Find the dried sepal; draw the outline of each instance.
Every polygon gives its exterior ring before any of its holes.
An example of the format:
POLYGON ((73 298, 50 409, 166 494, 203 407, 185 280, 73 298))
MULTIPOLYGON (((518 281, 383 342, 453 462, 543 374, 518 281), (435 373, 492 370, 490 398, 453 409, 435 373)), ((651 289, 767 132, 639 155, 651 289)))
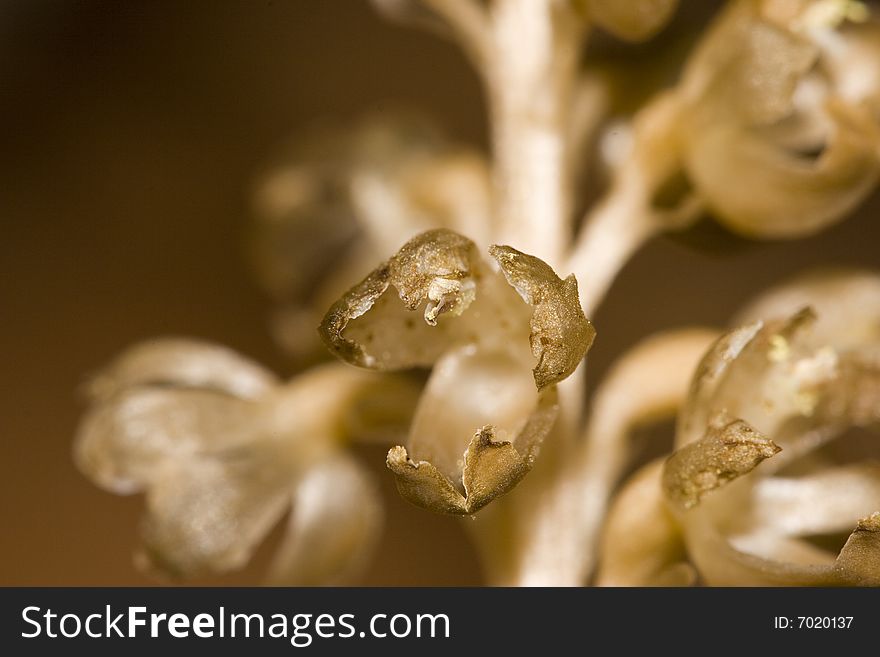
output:
POLYGON ((420 234, 408 242, 388 261, 376 269, 332 306, 321 323, 320 334, 326 345, 335 355, 355 365, 382 370, 390 370, 431 365, 455 338, 455 328, 437 320, 442 314, 461 315, 476 298, 479 257, 473 242, 449 230, 437 229, 420 234), (423 322, 409 314, 424 305, 423 322))
POLYGON ((664 462, 660 458, 638 470, 624 485, 609 510, 601 541, 601 558, 595 580, 598 586, 688 586, 694 584, 697 578, 695 571, 687 562, 683 538, 678 522, 667 507, 663 496, 661 484, 664 462))
POLYGON ((539 390, 565 379, 577 368, 592 344, 596 333, 592 324, 585 316, 579 301, 577 282, 573 274, 561 280, 549 265, 538 258, 523 253, 511 247, 494 245, 489 250, 491 256, 496 260, 508 282, 527 303, 535 308, 530 323, 531 329, 530 342, 533 355, 539 360, 533 371, 535 382, 539 390))
POLYGON ((630 41, 643 41, 653 36, 670 20, 678 5, 678 0, 581 0, 590 18, 599 26, 618 37, 630 41))
POLYGON ((417 505, 439 513, 466 515, 474 513, 496 498, 510 491, 532 467, 541 443, 554 424, 558 408, 555 388, 551 388, 539 394, 537 406, 512 441, 500 441, 496 439, 496 428, 486 425, 475 433, 461 456, 460 476, 449 477, 429 461, 411 459, 406 448, 398 445, 388 452, 387 464, 396 477, 398 490, 404 498, 417 505))
POLYGON ((757 432, 742 420, 721 422, 708 428, 707 434, 702 440, 685 446, 675 452, 668 458, 663 471, 662 483, 665 494, 673 503, 683 509, 689 509, 697 505, 705 495, 750 472, 763 461, 781 451, 780 447, 757 432))
POLYGON ((338 456, 327 460, 310 469, 298 483, 293 493, 293 506, 285 536, 274 557, 266 581, 275 586, 341 585, 349 582, 364 569, 379 537, 383 520, 381 500, 374 482, 350 457, 338 456))

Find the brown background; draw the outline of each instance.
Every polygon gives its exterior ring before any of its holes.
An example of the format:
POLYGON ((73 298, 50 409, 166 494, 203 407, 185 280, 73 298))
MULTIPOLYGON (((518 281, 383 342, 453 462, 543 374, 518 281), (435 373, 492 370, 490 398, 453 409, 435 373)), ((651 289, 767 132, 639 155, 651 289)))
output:
MULTIPOLYGON (((453 138, 485 144, 483 105, 475 76, 454 47, 430 35, 385 24, 360 0, 303 0, 284 2, 18 2, 0 4, 0 415, 0 585, 120 585, 149 583, 131 565, 142 498, 119 498, 96 489, 71 466, 71 441, 82 404, 77 390, 86 375, 129 344, 164 333, 218 340, 285 373, 290 368, 269 338, 265 321, 270 305, 254 285, 242 253, 248 193, 255 172, 290 134, 318 117, 344 118, 383 108, 390 98, 424 109, 441 119, 453 138)), ((594 380, 615 356, 649 331, 692 323, 722 324, 755 291, 811 264, 880 265, 880 199, 876 194, 854 218, 817 237, 793 243, 752 244, 706 230, 697 233, 720 248, 698 251, 675 239, 657 239, 626 267, 595 319, 600 334, 590 360, 594 380)), ((389 521, 382 550, 365 582, 372 584, 466 584, 479 582, 475 560, 458 523, 410 508, 393 495, 390 477, 382 473, 382 449, 363 454, 389 493, 389 521)), ((255 583, 273 543, 270 539, 250 568, 217 581, 236 584, 255 583)), ((673 30, 693 29, 686 13, 673 30)))

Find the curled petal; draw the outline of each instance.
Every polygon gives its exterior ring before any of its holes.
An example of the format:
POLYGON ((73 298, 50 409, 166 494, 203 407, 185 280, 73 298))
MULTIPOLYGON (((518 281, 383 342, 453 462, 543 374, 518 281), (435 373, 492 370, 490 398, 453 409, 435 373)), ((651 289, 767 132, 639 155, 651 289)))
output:
POLYGON ((685 519, 685 532, 690 556, 707 584, 719 586, 880 586, 880 514, 876 513, 860 521, 835 560, 829 564, 801 564, 791 561, 762 558, 735 548, 715 527, 709 514, 705 510, 698 508, 687 513, 693 516, 685 519))
POLYGON ((745 525, 772 527, 774 532, 797 536, 831 534, 847 530, 860 518, 871 514, 880 503, 880 463, 858 463, 829 469, 797 477, 769 477, 756 481, 751 494, 751 511, 743 521, 745 525))
POLYGON ((842 107, 832 106, 829 110, 835 126, 822 153, 813 161, 771 143, 750 129, 736 124, 725 125, 713 119, 717 127, 699 131, 689 145, 687 158, 688 174, 716 216, 730 228, 747 236, 784 239, 814 234, 841 219, 868 195, 880 177, 880 142, 876 128, 860 117, 848 114, 842 107), (741 189, 750 189, 750 194, 742 194, 741 189))
POLYGON ((697 366, 693 376, 687 398, 679 416, 677 429, 676 445, 681 446, 694 442, 703 437, 712 412, 711 402, 719 384, 723 379, 730 366, 742 351, 754 338, 764 325, 760 322, 754 322, 731 331, 719 337, 709 348, 697 366))
POLYGON ((291 471, 281 456, 268 450, 250 449, 231 451, 217 458, 166 461, 154 478, 147 497, 148 514, 142 529, 144 547, 137 557, 137 563, 140 568, 176 577, 225 572, 243 566, 267 532, 278 520, 289 502, 291 471))
MULTIPOLYGON (((817 315, 806 307, 787 319, 770 322, 752 334, 752 329, 740 329, 728 335, 751 337, 731 351, 731 358, 718 358, 711 351, 707 358, 708 369, 698 368, 691 395, 679 419, 678 445, 692 439, 721 412, 745 420, 761 433, 771 437, 787 449, 806 432, 802 429, 783 433, 782 428, 796 421, 817 423, 824 394, 839 375, 839 356, 831 347, 815 346, 811 330, 817 315), (792 441, 783 440, 790 432, 792 441), (709 360, 721 365, 716 369, 709 360)), ((786 459, 797 454, 798 450, 787 450, 786 459)))
POLYGON ((337 457, 317 465, 309 470, 296 486, 292 511, 285 538, 274 558, 268 576, 268 582, 273 585, 290 586, 339 585, 351 581, 368 564, 381 530, 383 516, 380 497, 373 482, 351 458, 337 457))
POLYGON ((618 37, 630 41, 643 41, 654 35, 670 20, 678 5, 678 0, 587 0, 586 7, 590 17, 600 26, 618 37))
POLYGON ((600 586, 688 586, 696 582, 696 574, 687 563, 682 533, 677 521, 667 508, 662 493, 661 480, 663 461, 657 460, 641 468, 625 485, 617 495, 610 509, 602 537, 601 560, 595 582, 600 586))
POLYGON ((596 334, 592 324, 585 316, 579 301, 577 282, 573 274, 561 280, 549 265, 537 258, 518 251, 509 246, 490 246, 490 253, 498 263, 507 280, 524 300, 535 309, 530 323, 531 329, 530 341, 533 354, 539 360, 533 371, 535 382, 539 390, 563 380, 575 370, 591 346, 596 334))
POLYGON ((209 389, 246 399, 252 399, 260 396, 277 384, 275 376, 255 363, 224 347, 194 340, 165 338, 142 343, 127 350, 90 381, 89 392, 94 398, 105 399, 125 389, 137 386, 167 386, 209 389))
MULTIPOLYGON (((460 457, 459 475, 449 476, 427 460, 412 460, 404 447, 396 447, 389 451, 387 465, 397 477, 398 490, 410 502, 436 512, 452 514, 472 514, 494 499, 512 489, 532 467, 541 443, 552 427, 557 413, 556 392, 554 387, 539 394, 537 405, 511 442, 496 440, 497 430, 491 426, 485 426, 475 433, 460 457)), ((450 414, 456 413, 453 407, 450 414)), ((419 426, 416 420, 414 429, 419 426)))
POLYGON ((779 452, 780 448, 770 440, 762 436, 741 419, 710 427, 706 437, 698 442, 690 444, 676 451, 666 462, 662 479, 663 489, 668 498, 682 509, 689 509, 697 505, 706 494, 753 470, 761 462, 779 452))
POLYGON ((829 22, 815 29, 805 24, 805 3, 790 3, 791 15, 768 10, 767 3, 739 0, 724 11, 690 61, 679 88, 689 129, 683 133, 683 156, 688 176, 715 215, 732 230, 751 237, 782 239, 813 234, 839 220, 864 199, 880 178, 880 126, 867 105, 869 93, 852 89, 864 85, 864 76, 854 85, 851 78, 840 76, 831 53, 839 54, 849 35, 829 22))
POLYGON ((865 270, 833 270, 813 272, 798 276, 762 294, 737 315, 736 324, 787 317, 808 306, 816 312, 816 319, 811 330, 815 343, 832 345, 837 349, 846 350, 880 340, 880 274, 865 270))

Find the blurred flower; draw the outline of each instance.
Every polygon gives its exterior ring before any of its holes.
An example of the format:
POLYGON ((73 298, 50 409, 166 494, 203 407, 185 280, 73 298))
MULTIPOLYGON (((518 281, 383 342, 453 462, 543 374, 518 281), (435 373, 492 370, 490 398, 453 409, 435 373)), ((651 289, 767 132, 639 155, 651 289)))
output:
POLYGON ((766 294, 739 317, 747 324, 720 337, 698 365, 687 400, 680 412, 674 453, 664 464, 656 462, 642 469, 621 492, 610 513, 603 544, 603 562, 598 579, 600 584, 655 584, 701 580, 712 585, 880 585, 880 465, 875 461, 837 463, 825 449, 849 428, 876 429, 880 423, 880 277, 870 273, 846 272, 807 276, 766 294), (833 536, 845 531, 852 532, 837 553, 809 539, 819 536, 833 536))
POLYGON ((382 511, 373 483, 342 447, 350 438, 384 428, 386 441, 391 427, 406 419, 413 394, 404 382, 333 364, 311 370, 283 385, 264 369, 224 348, 192 340, 154 340, 129 349, 96 377, 90 386, 91 408, 82 421, 75 443, 75 459, 81 470, 101 487, 118 494, 147 493, 147 515, 142 528, 143 548, 136 557, 140 568, 177 577, 226 572, 244 566, 262 539, 292 504, 288 528, 270 569, 271 584, 325 584, 345 581, 366 563, 381 527, 382 511))
POLYGON ((761 238, 789 238, 812 234, 845 217, 877 184, 880 167, 880 24, 869 19, 866 6, 850 0, 735 0, 723 11, 688 61, 674 96, 681 105, 680 128, 685 170, 693 186, 719 220, 738 233, 761 238))
POLYGON ((589 349, 595 333, 578 302, 577 283, 573 276, 561 280, 545 262, 506 246, 493 246, 489 250, 500 272, 484 263, 474 242, 450 230, 438 229, 417 235, 332 306, 321 324, 321 335, 332 353, 357 366, 386 371, 433 366, 432 374, 416 411, 406 448, 397 446, 388 453, 388 466, 396 474, 399 491, 413 503, 443 513, 470 514, 514 487, 530 468, 556 417, 556 384, 571 374, 589 349), (411 315, 423 308, 423 322, 411 315))
POLYGON ((273 319, 273 331, 280 344, 301 364, 315 360, 322 351, 315 330, 326 307, 380 258, 406 239, 429 228, 446 227, 467 233, 483 244, 488 244, 489 210, 489 176, 484 158, 472 150, 448 144, 427 121, 393 111, 389 116, 366 117, 346 129, 318 130, 295 144, 259 182, 254 197, 254 224, 251 241, 251 258, 261 284, 280 306, 273 319))

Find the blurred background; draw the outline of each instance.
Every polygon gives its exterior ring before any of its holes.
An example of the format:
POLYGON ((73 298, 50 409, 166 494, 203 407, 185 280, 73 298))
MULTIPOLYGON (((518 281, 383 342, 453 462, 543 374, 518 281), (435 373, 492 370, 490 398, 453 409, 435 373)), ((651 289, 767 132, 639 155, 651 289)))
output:
MULTIPOLYGON (((159 335, 191 336, 223 343, 287 375, 292 365, 272 341, 266 322, 272 306, 256 285, 243 246, 255 176, 289 137, 319 119, 347 120, 400 103, 432 114, 453 139, 486 147, 484 107, 477 78, 454 46, 430 34, 383 23, 364 0, 129 2, 1 0, 0 5, 0 409, 0 585, 144 585, 154 583, 136 572, 131 560, 143 503, 141 496, 119 497, 100 491, 76 471, 71 460, 71 442, 84 405, 80 387, 87 376, 130 344, 159 335)), ((594 319, 599 335, 589 359, 591 381, 596 381, 617 355, 652 331, 691 324, 722 325, 753 293, 811 265, 880 266, 880 197, 876 193, 852 218, 814 238, 789 243, 750 243, 702 225, 685 236, 657 238, 635 257, 618 279, 594 319)), ((389 504, 384 540, 364 583, 374 585, 479 585, 478 565, 459 521, 422 512, 400 500, 384 467, 384 448, 365 448, 360 455, 375 473, 389 504)), ((688 2, 676 21, 655 43, 635 48, 600 39, 595 46, 606 57, 650 61, 695 34, 709 9, 688 2)), ((278 536, 276 531, 245 570, 198 584, 257 584, 278 536)))

